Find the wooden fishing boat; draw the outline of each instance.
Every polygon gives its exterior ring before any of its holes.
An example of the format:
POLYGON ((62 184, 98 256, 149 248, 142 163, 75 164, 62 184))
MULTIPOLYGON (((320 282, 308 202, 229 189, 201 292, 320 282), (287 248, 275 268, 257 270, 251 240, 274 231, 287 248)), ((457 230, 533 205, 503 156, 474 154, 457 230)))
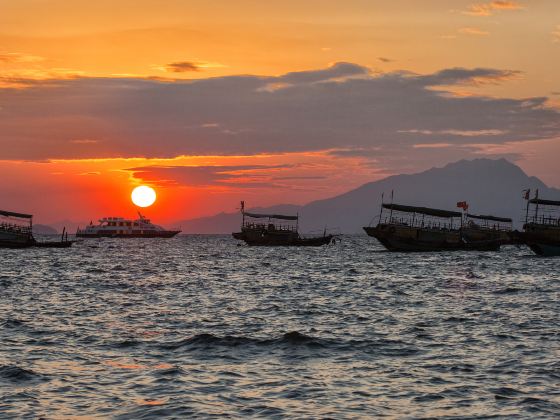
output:
POLYGON ((7 211, 0 210, 0 216, 2 217, 2 221, 0 224, 0 247, 5 248, 26 248, 34 245, 35 241, 32 232, 32 215, 7 211))
POLYGON ((461 228, 461 232, 463 239, 467 242, 477 242, 490 241, 499 243, 501 245, 516 244, 514 233, 512 228, 513 222, 511 218, 507 218, 488 215, 477 215, 468 213, 464 215, 463 224, 461 228))
POLYGON ((520 234, 523 243, 530 247, 536 254, 543 256, 560 256, 560 201, 549 200, 538 198, 538 189, 535 198, 528 200, 527 205, 526 218, 523 230, 520 234))
POLYGON ((323 232, 322 236, 303 237, 298 233, 299 219, 299 215, 261 214, 246 212, 244 208, 244 203, 242 200, 241 205, 242 220, 241 227, 241 231, 232 233, 233 238, 243 241, 250 246, 320 246, 330 244, 334 236, 323 232))
POLYGON ((31 247, 54 248, 66 248, 72 245, 74 241, 69 241, 67 234, 63 233, 60 241, 53 241, 41 242, 36 240, 32 233, 33 223, 33 215, 0 210, 0 216, 3 220, 0 224, 0 248, 27 248, 31 247))
POLYGON ((382 245, 390 251, 412 252, 470 250, 485 251, 498 251, 501 245, 510 241, 505 225, 509 225, 509 231, 511 231, 511 219, 500 218, 492 216, 480 216, 453 211, 407 205, 382 203, 378 224, 374 226, 363 227, 366 233, 380 241, 382 245), (388 210, 385 214, 382 210, 388 210))

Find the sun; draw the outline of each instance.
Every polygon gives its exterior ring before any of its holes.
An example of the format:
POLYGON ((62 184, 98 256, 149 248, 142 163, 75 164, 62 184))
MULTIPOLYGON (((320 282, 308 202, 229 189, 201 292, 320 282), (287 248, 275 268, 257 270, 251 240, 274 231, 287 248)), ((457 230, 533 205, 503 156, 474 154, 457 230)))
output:
POLYGON ((156 200, 156 193, 154 189, 148 186, 137 186, 132 192, 131 197, 132 201, 136 206, 143 207, 148 207, 152 205, 156 200))

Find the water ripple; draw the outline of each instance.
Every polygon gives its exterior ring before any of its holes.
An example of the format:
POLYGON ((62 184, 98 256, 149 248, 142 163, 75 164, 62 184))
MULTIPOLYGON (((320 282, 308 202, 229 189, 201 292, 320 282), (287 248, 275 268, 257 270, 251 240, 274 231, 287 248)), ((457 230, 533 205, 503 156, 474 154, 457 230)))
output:
POLYGON ((339 245, 312 249, 262 249, 240 246, 228 236, 183 236, 168 240, 90 240, 79 242, 70 250, 6 250, 0 257, 0 387, 0 418, 103 418, 134 419, 239 417, 279 418, 556 418, 560 410, 560 394, 556 391, 560 378, 559 282, 556 259, 535 258, 528 249, 510 247, 498 253, 471 253, 395 254, 383 251, 371 238, 349 235, 339 245))

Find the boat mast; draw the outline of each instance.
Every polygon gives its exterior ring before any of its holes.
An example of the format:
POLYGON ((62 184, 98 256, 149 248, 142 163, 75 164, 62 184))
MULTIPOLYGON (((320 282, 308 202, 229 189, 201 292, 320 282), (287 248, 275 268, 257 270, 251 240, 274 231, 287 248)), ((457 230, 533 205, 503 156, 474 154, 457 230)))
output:
POLYGON ((526 209, 526 213, 525 226, 528 222, 528 216, 530 204, 530 189, 528 189, 526 193, 525 198, 527 201, 526 209))
POLYGON ((536 189, 536 193, 535 197, 536 201, 536 206, 534 220, 535 223, 538 223, 538 216, 539 204, 538 200, 539 196, 539 189, 536 189))
POLYGON ((392 221, 393 206, 394 190, 391 190, 391 205, 390 214, 389 223, 393 222, 392 221))
POLYGON ((382 194, 381 198, 382 198, 381 202, 379 218, 379 223, 382 223, 382 216, 384 200, 384 192, 382 192, 382 194))
POLYGON ((243 201, 241 201, 240 208, 242 215, 242 228, 245 224, 245 216, 244 212, 245 202, 243 201))

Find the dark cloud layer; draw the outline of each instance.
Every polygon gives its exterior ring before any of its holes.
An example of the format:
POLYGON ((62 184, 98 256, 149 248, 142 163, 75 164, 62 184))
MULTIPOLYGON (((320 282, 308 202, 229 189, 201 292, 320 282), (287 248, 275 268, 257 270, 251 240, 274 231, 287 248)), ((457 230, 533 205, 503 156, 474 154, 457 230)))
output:
POLYGON ((257 181, 263 177, 267 177, 266 171, 287 168, 289 165, 234 165, 230 166, 147 166, 124 169, 133 173, 134 177, 150 182, 169 185, 174 184, 193 186, 230 185, 233 183, 245 186, 260 186, 264 183, 257 181))
POLYGON ((491 69, 447 69, 427 76, 398 72, 374 75, 365 67, 350 63, 340 63, 324 69, 291 73, 277 77, 237 76, 173 82, 139 79, 83 78, 30 83, 23 89, 0 88, 0 159, 31 159, 105 157, 169 157, 186 154, 249 154, 334 149, 371 151, 376 149, 411 150, 414 145, 446 143, 456 146, 475 144, 499 144, 504 142, 548 138, 560 134, 559 112, 546 106, 546 97, 519 99, 453 96, 442 86, 501 82, 516 75, 516 72, 491 69), (79 139, 90 139, 86 144, 79 139))

